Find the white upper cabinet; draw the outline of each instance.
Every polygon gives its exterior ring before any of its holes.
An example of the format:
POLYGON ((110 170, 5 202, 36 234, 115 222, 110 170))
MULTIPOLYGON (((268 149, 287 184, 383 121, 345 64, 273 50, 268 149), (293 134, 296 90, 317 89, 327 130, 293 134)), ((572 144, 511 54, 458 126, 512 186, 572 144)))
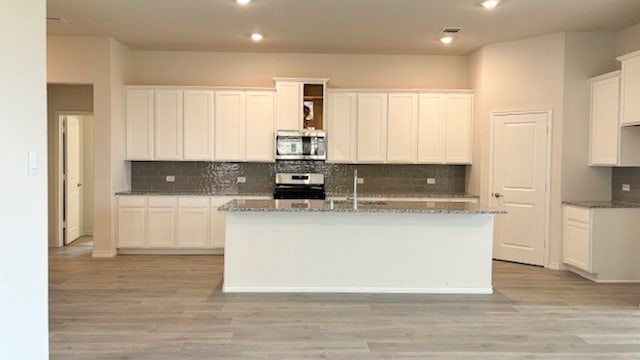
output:
POLYGON ((182 150, 183 108, 183 92, 180 90, 155 90, 155 160, 181 160, 183 155, 182 150))
POLYGON ((388 114, 387 137, 387 155, 386 160, 390 163, 415 163, 417 159, 418 107, 418 95, 415 93, 390 93, 388 96, 388 114))
POLYGON ((138 89, 128 89, 126 92, 125 107, 126 129, 126 160, 154 160, 154 90, 138 89))
POLYGON ((328 98, 327 134, 327 162, 338 163, 352 163, 356 161, 356 142, 357 100, 357 93, 329 93, 328 98))
POLYGON ((184 153, 183 158, 186 160, 213 160, 213 155, 214 148, 213 144, 214 134, 214 91, 190 90, 184 90, 184 132, 183 141, 184 153))
POLYGON ((591 123, 590 130, 591 131, 590 138, 591 149, 590 154, 590 165, 602 165, 607 166, 616 165, 619 161, 618 157, 619 137, 620 132, 619 123, 619 106, 620 72, 617 71, 594 79, 591 85, 591 108, 590 119, 591 123))
POLYGON ((621 116, 620 123, 622 126, 635 125, 640 125, 640 50, 617 58, 622 63, 621 78, 621 116))
POLYGON ((276 114, 277 112, 276 130, 300 130, 302 126, 303 109, 302 105, 303 93, 303 83, 296 81, 276 81, 276 87, 277 101, 276 114))
POLYGON ((246 91, 246 160, 260 162, 274 162, 275 148, 274 142, 275 136, 275 92, 266 90, 267 91, 246 91))
POLYGON ((419 97, 418 137, 418 163, 425 163, 440 164, 445 162, 446 107, 445 109, 446 99, 446 95, 442 93, 421 93, 419 97))
POLYGON ((246 109, 245 108, 245 91, 240 91, 227 90, 223 91, 216 91, 215 96, 215 127, 216 131, 215 142, 215 156, 216 160, 231 161, 243 161, 246 155, 245 144, 246 109))
POLYGON ((473 108, 473 95, 469 94, 457 94, 453 93, 447 95, 446 114, 446 136, 445 140, 446 144, 446 163, 453 164, 470 164, 472 161, 472 130, 473 108))
POLYGON ((358 98, 357 133, 357 162, 383 163, 386 158, 387 118, 387 93, 359 93, 358 98))

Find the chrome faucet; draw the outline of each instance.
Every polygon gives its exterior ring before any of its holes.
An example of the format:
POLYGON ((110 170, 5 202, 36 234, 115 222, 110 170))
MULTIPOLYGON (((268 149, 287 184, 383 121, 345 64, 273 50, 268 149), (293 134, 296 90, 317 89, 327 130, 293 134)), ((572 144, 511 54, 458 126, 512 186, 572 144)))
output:
POLYGON ((353 209, 356 210, 357 210, 358 207, 357 206, 358 197, 357 192, 358 175, 358 171, 356 168, 354 171, 353 190, 353 209))

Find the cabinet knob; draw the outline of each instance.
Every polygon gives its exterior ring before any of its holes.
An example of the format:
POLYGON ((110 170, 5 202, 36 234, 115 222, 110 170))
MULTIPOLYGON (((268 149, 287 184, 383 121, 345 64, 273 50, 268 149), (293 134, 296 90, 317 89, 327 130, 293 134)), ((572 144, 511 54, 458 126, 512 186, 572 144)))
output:
POLYGON ((495 192, 497 193, 494 193, 494 197, 496 198, 500 198, 504 196, 503 195, 499 193, 495 192))

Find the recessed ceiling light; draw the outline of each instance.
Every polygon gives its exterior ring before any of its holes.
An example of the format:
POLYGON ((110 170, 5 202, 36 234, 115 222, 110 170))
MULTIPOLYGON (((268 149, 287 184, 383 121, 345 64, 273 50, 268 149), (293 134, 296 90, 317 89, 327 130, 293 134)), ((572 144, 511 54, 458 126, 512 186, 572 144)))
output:
POLYGON ((448 44, 452 43, 452 42, 454 38, 451 36, 444 36, 440 38, 440 41, 444 44, 448 44))
POLYGON ((240 5, 246 5, 250 3, 252 1, 250 0, 236 0, 236 2, 240 5))
POLYGON ((500 2, 500 0, 486 0, 482 2, 482 6, 486 8, 487 9, 494 9, 500 2))
POLYGON ((263 35, 259 33, 253 33, 252 35, 251 33, 251 38, 254 42, 258 42, 262 40, 263 39, 263 35))

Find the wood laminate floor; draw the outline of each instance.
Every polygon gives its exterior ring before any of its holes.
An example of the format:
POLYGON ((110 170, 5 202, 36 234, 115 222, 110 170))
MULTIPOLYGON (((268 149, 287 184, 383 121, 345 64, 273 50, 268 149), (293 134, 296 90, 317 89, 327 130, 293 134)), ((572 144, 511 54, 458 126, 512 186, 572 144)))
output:
POLYGON ((356 359, 640 359, 640 284, 596 284, 569 273, 503 262, 494 262, 494 295, 379 295, 355 294, 221 294, 223 256, 122 256, 112 259, 94 259, 90 257, 91 243, 83 240, 75 245, 50 251, 50 359, 356 359))

